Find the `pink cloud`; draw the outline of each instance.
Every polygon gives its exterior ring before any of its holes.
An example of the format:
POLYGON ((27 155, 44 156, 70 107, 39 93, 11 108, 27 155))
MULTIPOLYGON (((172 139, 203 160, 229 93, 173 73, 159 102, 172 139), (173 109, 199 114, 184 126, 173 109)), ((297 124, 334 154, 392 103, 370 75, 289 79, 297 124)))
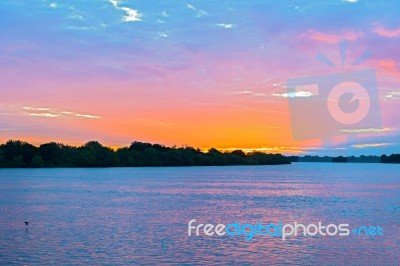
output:
POLYGON ((399 74, 399 69, 397 67, 397 62, 395 60, 391 59, 382 59, 384 60, 380 60, 378 63, 379 68, 385 71, 386 72, 393 74, 399 74))
POLYGON ((328 43, 338 43, 339 41, 344 39, 350 41, 354 41, 358 39, 363 37, 364 35, 362 32, 346 31, 336 34, 331 34, 319 32, 314 30, 315 29, 311 29, 306 32, 305 36, 312 40, 328 43))
POLYGON ((375 28, 374 26, 373 32, 374 32, 381 36, 391 38, 400 37, 400 28, 392 29, 388 29, 382 26, 376 26, 375 28))

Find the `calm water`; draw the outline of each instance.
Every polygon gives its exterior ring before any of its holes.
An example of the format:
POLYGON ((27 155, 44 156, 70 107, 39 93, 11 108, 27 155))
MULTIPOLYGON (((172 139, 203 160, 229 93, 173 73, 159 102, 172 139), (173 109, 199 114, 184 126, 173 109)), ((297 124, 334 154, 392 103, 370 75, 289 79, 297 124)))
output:
POLYGON ((171 264, 241 264, 246 263, 269 264, 366 264, 392 265, 400 263, 400 165, 298 163, 284 166, 259 166, 159 168, 60 169, 0 169, 0 264, 171 264), (258 236, 247 242, 243 236, 229 237, 188 237, 187 224, 191 218, 203 223, 227 223, 238 221, 242 223, 273 222, 334 223, 348 223, 352 225, 381 225, 384 229, 384 237, 377 237, 351 235, 347 237, 293 237, 283 242, 280 238, 258 236), (26 220, 31 221, 27 230, 24 224, 26 220))

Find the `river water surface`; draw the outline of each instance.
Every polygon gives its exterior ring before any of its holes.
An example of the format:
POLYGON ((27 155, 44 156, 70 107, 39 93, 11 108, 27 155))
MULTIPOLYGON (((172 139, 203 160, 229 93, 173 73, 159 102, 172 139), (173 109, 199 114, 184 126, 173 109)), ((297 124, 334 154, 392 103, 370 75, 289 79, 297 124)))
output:
POLYGON ((271 166, 128 168, 63 169, 0 169, 0 264, 182 264, 297 264, 334 264, 389 265, 400 264, 400 165, 369 164, 295 163, 291 165, 271 166), (195 218, 197 223, 227 224, 232 222, 247 223, 291 223, 295 221, 306 224, 314 223, 333 224, 348 223, 351 229, 360 226, 382 226, 384 236, 371 236, 352 234, 345 236, 293 236, 284 241, 280 237, 256 236, 249 242, 245 236, 188 236, 188 222, 195 218), (26 229, 24 221, 30 222, 26 229))

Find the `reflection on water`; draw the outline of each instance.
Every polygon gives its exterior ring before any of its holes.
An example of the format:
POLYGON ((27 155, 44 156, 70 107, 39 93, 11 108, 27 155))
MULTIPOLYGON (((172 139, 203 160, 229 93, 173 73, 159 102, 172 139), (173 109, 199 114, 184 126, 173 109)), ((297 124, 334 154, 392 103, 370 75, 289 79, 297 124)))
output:
POLYGON ((290 262, 298 264, 397 264, 400 260, 400 165, 357 164, 296 163, 291 165, 275 166, 196 167, 176 168, 121 168, 99 169, 0 169, 0 263, 81 264, 134 264, 185 263, 210 265, 224 263, 286 264, 290 262), (273 222, 332 223, 348 223, 355 226, 364 225, 381 225, 384 229, 384 237, 355 236, 343 237, 292 237, 286 241, 276 238, 258 236, 247 242, 244 237, 221 237, 187 236, 187 222, 195 218, 198 223, 228 223, 238 221, 242 223, 273 222), (27 230, 24 224, 26 220, 31 221, 27 230))

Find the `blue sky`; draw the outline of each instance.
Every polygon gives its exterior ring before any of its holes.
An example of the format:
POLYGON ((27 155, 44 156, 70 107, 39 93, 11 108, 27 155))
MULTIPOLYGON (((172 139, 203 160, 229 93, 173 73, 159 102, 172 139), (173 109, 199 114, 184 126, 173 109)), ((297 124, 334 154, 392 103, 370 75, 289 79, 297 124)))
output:
POLYGON ((0 28, 2 35, 0 42, 0 87, 2 94, 0 101, 0 137, 3 142, 14 137, 38 143, 54 140, 78 145, 93 138, 112 146, 125 145, 134 140, 208 148, 212 146, 223 149, 240 148, 289 153, 348 154, 375 154, 399 152, 399 129, 400 73, 399 69, 400 19, 398 15, 400 3, 396 1, 337 0, 323 1, 121 1, 114 0, 72 1, 0 1, 0 28), (293 139, 285 84, 289 78, 330 74, 344 70, 329 68, 314 58, 318 51, 340 66, 339 40, 348 40, 347 60, 352 62, 368 49, 372 55, 354 70, 375 69, 377 76, 382 127, 377 129, 359 129, 360 134, 353 138, 338 137, 331 146, 324 146, 319 140, 297 141, 293 139))

